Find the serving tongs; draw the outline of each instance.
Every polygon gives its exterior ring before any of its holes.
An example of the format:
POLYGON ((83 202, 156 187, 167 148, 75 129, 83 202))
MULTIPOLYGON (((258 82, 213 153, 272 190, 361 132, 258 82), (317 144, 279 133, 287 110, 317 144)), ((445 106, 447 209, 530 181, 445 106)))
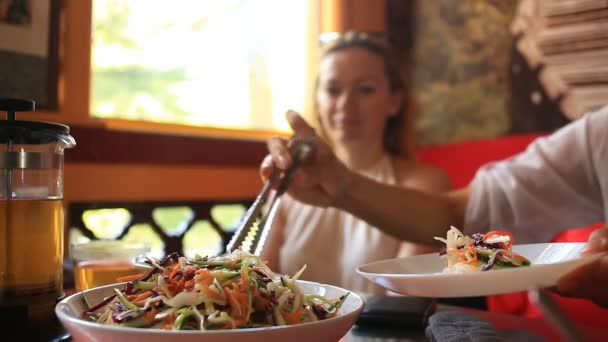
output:
POLYGON ((233 236, 227 246, 227 252, 230 253, 238 249, 251 254, 259 256, 269 233, 272 221, 279 206, 281 197, 286 191, 296 170, 300 167, 302 163, 309 155, 316 140, 314 137, 305 139, 297 138, 293 138, 289 141, 288 145, 292 159, 292 164, 287 170, 283 171, 275 168, 273 173, 264 184, 261 191, 258 195, 253 203, 240 220, 233 236), (262 213, 269 198, 273 193, 272 189, 276 184, 276 189, 272 198, 268 205, 268 210, 265 215, 262 213))
POLYGON ((563 310, 548 293, 547 290, 535 288, 528 290, 528 297, 532 303, 537 304, 553 329, 559 334, 563 341, 570 342, 585 341, 584 335, 575 323, 567 316, 563 310))

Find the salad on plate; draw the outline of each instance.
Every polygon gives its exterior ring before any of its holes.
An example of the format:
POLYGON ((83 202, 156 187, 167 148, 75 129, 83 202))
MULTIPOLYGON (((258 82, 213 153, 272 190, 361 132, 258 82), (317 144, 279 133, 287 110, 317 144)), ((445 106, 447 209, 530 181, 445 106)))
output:
POLYGON ((442 272, 447 273, 466 273, 518 267, 531 266, 530 260, 512 250, 513 240, 513 235, 508 232, 500 230, 494 230, 484 234, 480 233, 476 233, 469 237, 453 226, 448 230, 446 238, 438 237, 434 238, 446 244, 446 250, 440 254, 447 259, 447 265, 442 272))
POLYGON ((304 270, 305 266, 292 277, 274 274, 259 257, 238 250, 230 254, 220 256, 187 258, 172 253, 161 260, 148 259, 147 263, 152 267, 147 273, 118 279, 127 282, 122 289, 115 288, 113 294, 92 305, 88 303, 83 292, 82 297, 87 309, 82 315, 83 319, 103 324, 142 328, 174 330, 216 330, 288 325, 324 320, 336 316, 348 293, 337 298, 327 298, 318 294, 305 294, 298 286, 296 281, 304 270))

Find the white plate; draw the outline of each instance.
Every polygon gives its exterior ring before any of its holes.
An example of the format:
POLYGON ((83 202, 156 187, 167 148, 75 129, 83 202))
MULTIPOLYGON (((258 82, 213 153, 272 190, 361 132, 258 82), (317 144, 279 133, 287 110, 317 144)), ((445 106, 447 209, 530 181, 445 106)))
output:
POLYGON ((586 243, 544 243, 540 244, 514 245, 513 250, 529 259, 533 265, 529 267, 524 267, 463 274, 441 273, 445 266, 445 261, 437 253, 385 260, 362 265, 357 269, 358 273, 375 283, 394 292, 406 295, 426 297, 458 297, 481 296, 522 291, 536 287, 541 288, 555 285, 561 276, 581 265, 592 260, 595 256, 580 257, 579 252, 586 243))
MULTIPOLYGON (((269 342, 276 341, 337 341, 345 335, 352 326, 363 308, 364 303, 361 297, 352 291, 346 299, 336 317, 321 321, 287 326, 213 331, 170 331, 154 329, 142 329, 102 325, 80 319, 80 315, 85 309, 80 292, 66 298, 57 304, 55 311, 59 319, 64 326, 72 335, 75 341, 107 341, 118 342, 123 341, 162 342, 171 341, 190 342, 197 341, 214 342, 259 341, 269 342)), ((334 286, 302 281, 297 282, 304 293, 321 295, 331 298, 337 298, 349 291, 334 286)), ((112 293, 114 287, 122 288, 123 284, 113 284, 85 291, 85 296, 90 303, 96 303, 112 293)))

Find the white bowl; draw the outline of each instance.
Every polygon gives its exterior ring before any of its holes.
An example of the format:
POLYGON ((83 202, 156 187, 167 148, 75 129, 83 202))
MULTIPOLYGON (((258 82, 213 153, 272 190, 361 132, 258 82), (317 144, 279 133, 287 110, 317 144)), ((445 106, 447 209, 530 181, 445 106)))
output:
MULTIPOLYGON (((78 292, 66 298, 57 304, 55 311, 59 319, 64 326, 72 335, 75 341, 109 341, 113 342, 126 341, 159 342, 173 341, 188 342, 192 341, 219 342, 250 341, 262 341, 266 342, 279 341, 330 341, 334 342, 340 340, 351 328, 364 306, 364 300, 356 293, 351 292, 340 309, 336 317, 320 321, 287 326, 211 331, 173 331, 112 326, 99 324, 81 319, 80 315, 86 309, 82 300, 82 293, 78 292)), ((338 287, 305 281, 298 281, 298 284, 304 293, 321 295, 330 298, 337 298, 349 291, 338 287)), ((112 293, 112 288, 122 288, 123 284, 114 284, 83 291, 89 303, 96 303, 112 293)))

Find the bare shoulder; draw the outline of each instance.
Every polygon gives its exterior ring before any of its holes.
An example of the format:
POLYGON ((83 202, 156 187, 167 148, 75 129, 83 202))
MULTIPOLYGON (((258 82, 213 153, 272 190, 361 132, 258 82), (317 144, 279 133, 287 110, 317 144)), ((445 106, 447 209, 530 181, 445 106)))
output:
POLYGON ((398 184, 424 191, 435 192, 451 191, 452 185, 449 176, 442 170, 436 167, 410 160, 398 158, 393 160, 393 164, 398 184))

